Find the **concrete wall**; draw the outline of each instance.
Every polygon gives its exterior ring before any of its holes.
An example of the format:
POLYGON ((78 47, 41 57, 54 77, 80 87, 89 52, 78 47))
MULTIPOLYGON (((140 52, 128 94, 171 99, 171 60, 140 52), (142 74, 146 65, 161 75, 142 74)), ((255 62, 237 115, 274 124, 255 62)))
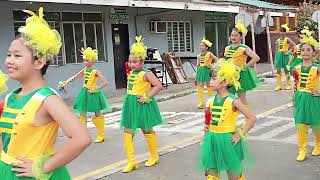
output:
POLYGON ((205 13, 198 11, 174 10, 149 9, 145 8, 139 8, 137 15, 137 33, 142 34, 145 38, 145 43, 150 47, 156 47, 162 53, 168 51, 168 47, 167 34, 165 33, 154 33, 149 31, 149 21, 153 20, 168 21, 173 21, 177 20, 182 21, 191 21, 192 25, 192 38, 193 52, 181 53, 177 55, 184 56, 196 56, 199 52, 198 47, 201 40, 205 35, 205 13))
MULTIPOLYGON (((113 54, 113 50, 111 24, 116 23, 109 19, 111 6, 81 5, 48 3, 4 2, 0 2, 0 21, 1 25, 0 32, 0 69, 6 72, 4 64, 7 48, 14 37, 13 16, 12 10, 17 9, 26 9, 37 10, 40 6, 44 7, 45 11, 55 11, 59 12, 64 11, 91 12, 102 12, 104 16, 105 42, 107 62, 100 62, 96 64, 96 67, 102 71, 109 82, 109 85, 103 90, 108 94, 115 92, 115 76, 113 54)), ((149 8, 126 8, 129 15, 129 20, 122 22, 128 24, 129 30, 130 44, 135 41, 135 35, 140 34, 144 36, 146 45, 149 47, 159 48, 160 53, 167 52, 168 47, 167 38, 167 34, 161 34, 151 33, 149 30, 149 21, 156 18, 159 20, 172 20, 191 21, 193 34, 192 38, 194 51, 190 53, 186 53, 180 54, 186 56, 195 56, 198 52, 198 45, 205 34, 205 17, 204 12, 196 11, 172 10, 149 8)), ((67 64, 63 66, 50 66, 48 70, 46 78, 48 83, 54 87, 56 87, 59 80, 64 80, 82 69, 82 64, 67 64)), ((67 87, 68 93, 63 95, 64 98, 73 98, 82 85, 82 81, 78 80, 67 87)), ((11 80, 8 84, 11 91, 19 85, 15 82, 11 80)))

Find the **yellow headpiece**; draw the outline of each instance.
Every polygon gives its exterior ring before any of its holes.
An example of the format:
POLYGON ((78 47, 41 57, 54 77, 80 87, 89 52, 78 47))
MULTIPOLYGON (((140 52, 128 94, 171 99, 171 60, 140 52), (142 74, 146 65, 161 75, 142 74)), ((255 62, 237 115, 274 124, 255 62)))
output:
POLYGON ((317 43, 317 39, 316 41, 312 36, 302 35, 303 42, 314 47, 314 48, 318 48, 316 49, 320 48, 320 46, 318 42, 317 43))
POLYGON ((289 31, 289 28, 287 24, 284 24, 280 26, 286 29, 286 31, 289 31))
POLYGON ((201 42, 202 43, 203 43, 210 48, 211 46, 212 48, 212 43, 208 40, 204 38, 203 38, 201 42))
POLYGON ((81 51, 83 59, 91 62, 96 62, 98 59, 98 50, 94 49, 93 49, 90 47, 85 48, 87 49, 81 48, 81 51))
POLYGON ((6 83, 8 79, 8 76, 5 74, 0 70, 0 93, 3 93, 7 91, 8 89, 6 83))
POLYGON ((224 60, 219 60, 217 63, 216 69, 217 73, 216 71, 218 81, 221 82, 225 81, 228 85, 233 85, 237 91, 240 87, 240 81, 239 83, 240 75, 240 71, 241 71, 239 67, 235 65, 231 62, 224 60))
POLYGON ((18 30, 21 34, 22 37, 26 43, 26 45, 32 49, 33 50, 33 54, 39 58, 45 58, 46 60, 50 60, 51 58, 59 53, 62 44, 60 34, 55 29, 51 29, 48 24, 43 18, 44 14, 43 13, 43 9, 41 6, 39 9, 39 14, 38 16, 33 12, 29 10, 22 10, 25 12, 31 15, 31 16, 26 19, 26 25, 19 28, 18 30))
POLYGON ((310 31, 308 26, 304 26, 304 28, 301 32, 300 34, 302 34, 300 36, 304 34, 308 36, 311 36, 312 34, 312 32, 310 31))
POLYGON ((238 20, 235 26, 236 29, 244 35, 246 35, 248 31, 244 24, 242 20, 238 20))
POLYGON ((143 60, 147 57, 147 48, 142 41, 143 40, 142 36, 137 36, 135 37, 136 43, 132 44, 130 53, 134 56, 134 57, 139 58, 143 60))

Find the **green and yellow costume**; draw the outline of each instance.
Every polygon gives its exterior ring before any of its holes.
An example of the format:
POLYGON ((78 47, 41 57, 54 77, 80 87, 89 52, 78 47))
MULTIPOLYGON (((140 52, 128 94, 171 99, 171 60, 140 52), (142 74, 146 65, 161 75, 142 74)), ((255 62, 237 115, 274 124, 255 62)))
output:
POLYGON ((306 157, 307 153, 308 139, 308 130, 310 126, 313 128, 315 137, 315 147, 312 153, 314 156, 320 155, 320 115, 319 111, 320 107, 320 96, 313 96, 313 93, 318 93, 319 78, 318 65, 314 64, 312 66, 308 67, 303 66, 303 64, 295 66, 294 72, 298 77, 297 91, 294 94, 294 117, 297 128, 298 147, 299 153, 297 159, 299 161, 303 161, 306 157))
POLYGON ((154 97, 152 97, 149 103, 143 103, 138 102, 138 96, 144 96, 150 91, 151 87, 151 83, 144 80, 144 77, 148 70, 142 70, 140 71, 131 71, 128 77, 127 88, 127 94, 124 98, 122 110, 122 116, 120 126, 123 128, 131 129, 134 131, 139 128, 148 130, 153 128, 155 126, 161 124, 163 120, 161 115, 156 101, 154 97))
POLYGON ((224 171, 232 173, 233 176, 241 176, 244 170, 242 163, 243 160, 248 157, 248 149, 245 141, 241 139, 238 143, 234 144, 231 140, 232 135, 237 131, 236 123, 238 119, 239 112, 238 110, 234 111, 233 108, 233 102, 236 98, 236 96, 232 94, 226 97, 220 98, 216 95, 208 100, 207 105, 210 109, 211 113, 211 123, 209 127, 209 130, 204 139, 201 146, 200 155, 200 169, 205 172, 211 169, 213 169, 219 174, 224 171))
MULTIPOLYGON (((127 93, 124 98, 122 109, 121 121, 120 122, 120 127, 124 128, 125 130, 123 138, 124 138, 125 151, 128 159, 128 164, 123 170, 124 174, 130 172, 138 167, 138 165, 135 159, 135 154, 133 136, 134 132, 139 128, 145 131, 144 134, 146 140, 147 140, 150 156, 149 160, 145 164, 145 166, 148 167, 155 165, 159 162, 159 157, 157 147, 157 138, 155 132, 153 132, 152 128, 157 125, 161 124, 163 120, 161 115, 156 101, 154 97, 148 97, 148 94, 151 89, 151 83, 145 80, 145 75, 150 71, 144 70, 134 70, 129 73, 127 84, 127 93), (144 102, 142 103, 138 102, 139 95, 144 97, 144 102), (126 130, 130 130, 132 132, 127 132, 126 130)), ((137 42, 132 45, 131 50, 131 55, 135 58, 139 60, 144 61, 146 57, 146 49, 147 49, 142 41, 143 40, 141 36, 137 36, 136 39, 137 42)))
MULTIPOLYGON (((236 177, 241 177, 240 179, 244 180, 245 179, 243 175, 244 168, 241 162, 245 159, 248 159, 248 149, 245 140, 241 138, 235 145, 232 141, 232 137, 237 131, 237 122, 239 114, 239 110, 234 108, 233 103, 237 98, 234 94, 230 94, 223 97, 219 97, 218 94, 210 98, 207 102, 206 106, 210 112, 211 118, 208 130, 201 144, 199 159, 199 164, 200 170, 206 172, 208 175, 208 180, 214 179, 219 180, 221 172, 225 171, 236 177)), ((220 83, 226 83, 226 85, 233 85, 237 91, 240 87, 240 81, 239 83, 241 69, 231 62, 220 60, 215 68, 216 73, 215 76, 216 80, 220 83)), ((241 137, 244 136, 241 129, 238 130, 241 137)))
POLYGON ((233 87, 230 88, 230 92, 234 94, 240 94, 253 89, 259 85, 260 85, 260 81, 257 77, 257 75, 253 69, 249 67, 246 67, 247 56, 245 50, 249 47, 243 44, 238 45, 240 46, 234 47, 232 45, 228 45, 225 49, 224 56, 225 60, 229 61, 233 63, 241 69, 240 76, 240 84, 241 88, 237 90, 233 87))
POLYGON ((201 53, 198 55, 200 62, 200 64, 198 68, 197 67, 196 77, 196 79, 195 77, 197 83, 209 83, 211 79, 211 66, 213 61, 212 57, 212 53, 208 51, 201 53))
POLYGON ((277 44, 277 50, 275 60, 275 67, 277 70, 286 69, 286 67, 288 63, 290 58, 290 54, 286 54, 289 50, 289 44, 290 44, 287 37, 283 37, 276 40, 277 44))
MULTIPOLYGON (((0 174, 1 180, 35 180, 35 178, 22 178, 16 177, 17 173, 12 171, 13 166, 11 165, 13 162, 17 163, 21 162, 14 157, 24 157, 33 160, 40 158, 46 154, 51 156, 57 153, 54 146, 56 141, 58 129, 59 128, 58 124, 54 121, 46 125, 38 126, 33 123, 36 113, 46 98, 52 95, 56 95, 56 93, 51 87, 44 87, 30 93, 25 96, 19 96, 20 88, 7 95, 5 100, 4 109, 0 121, 0 129, 2 140, 2 149, 0 161, 0 174)), ((53 171, 50 180, 67 180, 71 179, 66 168, 63 166, 53 171)))
POLYGON ((78 113, 87 112, 98 112, 107 110, 111 109, 102 91, 101 90, 97 90, 97 70, 94 68, 85 68, 84 73, 83 71, 84 81, 83 87, 76 97, 73 105, 73 109, 78 113), (95 92, 93 93, 89 93, 88 90, 92 90, 95 92))
MULTIPOLYGON (((86 126, 87 121, 86 117, 81 115, 81 114, 89 112, 94 112, 109 111, 110 107, 102 91, 101 90, 97 90, 97 70, 93 68, 85 68, 84 73, 83 71, 84 81, 83 87, 80 91, 76 97, 73 105, 73 109, 78 113, 80 114, 80 119, 82 123, 86 126), (88 90, 93 90, 93 93, 89 93, 88 90)), ((105 138, 104 126, 105 124, 105 118, 102 116, 97 116, 92 118, 92 122, 94 123, 96 127, 98 132, 98 136, 94 142, 97 143, 103 142, 105 138)))

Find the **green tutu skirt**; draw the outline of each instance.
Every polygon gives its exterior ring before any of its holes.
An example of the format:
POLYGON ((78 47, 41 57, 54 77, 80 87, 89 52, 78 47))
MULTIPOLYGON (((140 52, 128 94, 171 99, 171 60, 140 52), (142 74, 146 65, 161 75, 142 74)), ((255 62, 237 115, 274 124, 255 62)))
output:
POLYGON ((211 74, 212 72, 211 68, 209 68, 206 66, 199 66, 197 69, 196 76, 195 78, 197 83, 206 83, 210 82, 211 78, 211 74))
POLYGON ((257 87, 261 84, 261 82, 258 78, 257 75, 253 69, 249 67, 248 67, 244 69, 240 72, 240 82, 241 88, 237 90, 232 86, 231 85, 230 90, 229 88, 230 93, 234 94, 238 94, 238 95, 250 90, 251 90, 257 87))
POLYGON ((73 106, 73 109, 78 113, 88 112, 92 112, 109 111, 110 109, 110 107, 102 91, 98 91, 97 93, 93 93, 89 94, 87 88, 83 87, 75 99, 73 106))
POLYGON ((314 126, 319 126, 320 124, 320 111, 319 113, 320 107, 320 97, 316 96, 312 96, 311 94, 306 92, 296 91, 294 95, 294 115, 295 123, 298 124, 304 124, 314 126))
POLYGON ((139 128, 148 130, 153 128, 153 127, 157 125, 162 124, 163 120, 162 116, 161 115, 156 101, 154 97, 151 98, 151 102, 147 103, 143 103, 143 104, 137 101, 138 99, 136 95, 127 94, 124 98, 121 118, 120 127, 130 129, 134 131, 139 128))
POLYGON ((247 145, 245 141, 241 140, 235 144, 231 141, 231 138, 234 133, 216 133, 209 131, 204 138, 200 149, 199 162, 199 167, 201 171, 205 172, 211 169, 215 170, 219 173, 224 172, 230 172, 234 176, 241 176, 244 170, 243 160, 247 160, 248 162, 252 162, 252 158, 249 153, 247 145))
MULTIPOLYGON (((0 162, 0 179, 3 180, 36 180, 35 178, 25 177, 16 177, 17 173, 12 171, 13 166, 11 165, 9 165, 1 161, 0 162)), ((68 172, 68 171, 65 166, 63 166, 53 171, 53 173, 50 179, 51 180, 71 180, 71 178, 68 172)))
POLYGON ((291 55, 290 54, 286 55, 285 54, 283 51, 277 51, 276 53, 275 62, 275 66, 276 70, 286 69, 286 65, 287 66, 291 55))
POLYGON ((291 64, 290 67, 290 73, 292 74, 293 71, 295 67, 296 66, 301 63, 302 63, 302 58, 295 58, 291 64))

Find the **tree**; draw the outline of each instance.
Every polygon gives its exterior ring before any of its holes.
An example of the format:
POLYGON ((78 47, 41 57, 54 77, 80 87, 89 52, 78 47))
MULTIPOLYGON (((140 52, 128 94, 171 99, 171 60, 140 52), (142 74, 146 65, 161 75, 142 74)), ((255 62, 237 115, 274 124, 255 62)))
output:
POLYGON ((317 3, 310 1, 308 2, 306 2, 300 3, 299 8, 297 11, 297 20, 298 22, 296 27, 292 27, 298 32, 299 32, 305 27, 303 26, 308 26, 310 31, 311 31, 315 32, 313 34, 315 38, 318 38, 318 24, 311 19, 312 17, 312 15, 315 11, 320 10, 320 5, 317 3))

